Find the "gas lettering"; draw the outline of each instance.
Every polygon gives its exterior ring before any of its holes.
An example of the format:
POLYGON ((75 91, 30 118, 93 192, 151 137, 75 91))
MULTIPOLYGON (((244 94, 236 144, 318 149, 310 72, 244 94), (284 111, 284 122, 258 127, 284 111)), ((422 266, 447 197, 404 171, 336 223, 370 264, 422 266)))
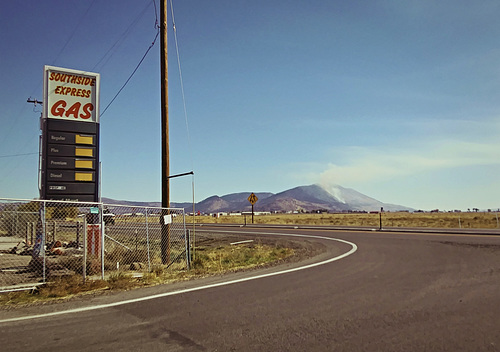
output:
POLYGON ((53 116, 66 117, 72 117, 76 119, 80 118, 83 119, 88 119, 92 116, 92 112, 94 109, 93 103, 88 103, 82 106, 80 102, 75 103, 68 108, 67 108, 67 104, 65 100, 60 100, 55 103, 51 107, 50 111, 53 116))

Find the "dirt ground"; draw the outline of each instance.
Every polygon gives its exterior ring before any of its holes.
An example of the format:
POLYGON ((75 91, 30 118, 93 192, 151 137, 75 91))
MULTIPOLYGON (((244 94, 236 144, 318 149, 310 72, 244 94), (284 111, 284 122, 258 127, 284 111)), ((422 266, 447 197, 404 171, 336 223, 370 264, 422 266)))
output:
POLYGON ((39 283, 42 279, 41 273, 34 271, 29 268, 29 264, 32 258, 31 255, 23 255, 10 253, 13 248, 23 248, 22 240, 18 238, 8 237, 0 237, 0 291, 5 289, 14 288, 11 286, 20 286, 39 283))
POLYGON ((38 282, 43 278, 35 272, 28 271, 28 268, 31 257, 29 256, 24 256, 13 254, 0 253, 0 290, 10 286, 26 284, 32 284, 38 282))
MULTIPOLYGON (((0 241, 0 291, 28 285, 37 284, 43 281, 43 274, 41 265, 37 266, 30 265, 32 258, 30 255, 26 255, 10 254, 9 251, 19 243, 2 237, 0 241)), ((248 246, 259 244, 264 244, 281 248, 292 248, 294 251, 294 255, 286 259, 286 262, 295 262, 312 257, 324 251, 324 247, 321 244, 304 241, 294 241, 279 239, 259 238, 252 237, 253 242, 246 244, 248 246)), ((196 246, 195 250, 199 251, 203 251, 204 249, 228 246, 235 242, 244 241, 250 238, 241 235, 217 234, 204 234, 197 234, 195 240, 196 246)), ((59 271, 51 270, 47 270, 46 273, 48 279, 53 276, 65 274, 59 271)), ((54 256, 47 256, 47 262, 49 266, 57 262, 58 258, 54 256)))

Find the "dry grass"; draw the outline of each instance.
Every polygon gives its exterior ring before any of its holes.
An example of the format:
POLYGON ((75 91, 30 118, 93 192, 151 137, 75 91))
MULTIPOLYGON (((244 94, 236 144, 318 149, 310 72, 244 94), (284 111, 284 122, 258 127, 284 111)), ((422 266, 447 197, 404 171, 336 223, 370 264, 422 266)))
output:
POLYGON ((112 274, 105 280, 87 280, 84 284, 81 276, 77 275, 63 277, 39 287, 34 292, 13 292, 0 294, 0 306, 23 305, 70 298, 77 295, 90 294, 95 294, 101 291, 107 291, 126 290, 135 288, 169 283, 177 281, 185 280, 260 266, 286 259, 294 254, 294 250, 280 245, 272 246, 258 243, 235 246, 224 246, 213 248, 200 247, 196 249, 196 258, 192 264, 192 270, 187 271, 184 266, 175 268, 175 264, 168 269, 163 265, 155 265, 150 272, 144 273, 138 277, 127 271, 119 271, 112 274))
MULTIPOLYGON (((498 228, 499 224, 496 212, 472 212, 450 213, 420 213, 394 212, 384 212, 382 215, 382 225, 388 227, 417 227, 440 228, 498 228)), ((357 213, 344 213, 334 214, 327 213, 323 214, 280 214, 262 215, 254 216, 254 224, 313 225, 348 226, 355 226, 378 227, 380 221, 379 214, 357 213)), ((230 215, 217 218, 208 216, 198 216, 194 217, 195 223, 219 223, 223 224, 228 223, 245 224, 245 216, 228 216, 230 215)), ((186 221, 188 224, 193 222, 193 216, 186 216, 186 221)), ((246 223, 251 224, 251 216, 246 216, 246 223)))
POLYGON ((233 271, 245 268, 250 268, 276 261, 282 260, 294 254, 293 249, 285 247, 274 247, 267 245, 257 244, 248 246, 228 246, 220 247, 207 251, 198 249, 196 253, 197 257, 193 263, 193 269, 200 273, 206 272, 210 273, 217 272, 233 271))

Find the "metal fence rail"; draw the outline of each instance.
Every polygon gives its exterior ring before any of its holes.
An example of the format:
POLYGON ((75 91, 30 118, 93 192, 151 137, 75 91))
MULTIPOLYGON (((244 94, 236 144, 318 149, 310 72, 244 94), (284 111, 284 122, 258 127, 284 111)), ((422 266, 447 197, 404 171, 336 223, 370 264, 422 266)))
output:
POLYGON ((103 278, 107 275, 122 271, 149 272, 157 266, 181 268, 189 267, 189 240, 186 235, 184 210, 148 207, 135 207, 97 203, 4 199, 0 198, 0 292, 19 290, 46 282, 58 276, 81 274, 84 279, 89 276, 103 278))

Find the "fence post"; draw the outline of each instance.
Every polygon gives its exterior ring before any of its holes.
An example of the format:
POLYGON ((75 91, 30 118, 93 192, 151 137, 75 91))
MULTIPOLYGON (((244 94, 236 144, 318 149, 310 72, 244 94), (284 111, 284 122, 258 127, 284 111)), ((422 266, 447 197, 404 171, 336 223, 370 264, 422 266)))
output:
POLYGON ((187 270, 190 270, 190 262, 191 258, 190 249, 190 231, 188 228, 186 231, 185 241, 186 251, 186 256, 187 270))
POLYGON ((29 239, 29 235, 31 231, 31 224, 32 223, 28 222, 26 224, 26 234, 25 241, 27 246, 30 244, 28 244, 29 239))
POLYGON ((19 221, 18 220, 19 215, 16 211, 15 215, 14 224, 15 224, 14 227, 14 236, 17 237, 18 235, 18 225, 19 221))
POLYGON ((149 209, 146 209, 146 240, 148 263, 148 271, 151 272, 151 267, 150 252, 149 233, 149 226, 148 219, 149 209))
POLYGON ((57 226, 55 219, 53 222, 53 242, 57 241, 56 240, 56 236, 57 226))
POLYGON ((104 280, 105 260, 105 246, 104 248, 105 242, 104 244, 105 238, 105 234, 106 228, 105 230, 104 211, 104 207, 102 203, 101 202, 99 206, 100 208, 99 213, 100 213, 101 233, 101 279, 104 280))
POLYGON ((135 255, 137 258, 138 254, 137 254, 138 252, 138 231, 139 230, 135 229, 135 255))
POLYGON ((42 207, 42 211, 40 216, 41 218, 41 236, 40 249, 40 253, 42 253, 43 257, 43 281, 45 284, 46 280, 46 252, 45 247, 47 238, 46 223, 46 219, 47 203, 43 202, 41 206, 42 207))
POLYGON ((86 279, 86 273, 87 253, 87 223, 86 216, 84 216, 83 219, 83 266, 82 270, 83 276, 83 282, 85 285, 86 279))
POLYGON ((30 242, 32 246, 34 244, 34 240, 36 232, 36 223, 34 222, 32 222, 31 225, 30 242))
POLYGON ((80 248, 80 222, 78 221, 76 225, 76 240, 77 248, 80 248))

